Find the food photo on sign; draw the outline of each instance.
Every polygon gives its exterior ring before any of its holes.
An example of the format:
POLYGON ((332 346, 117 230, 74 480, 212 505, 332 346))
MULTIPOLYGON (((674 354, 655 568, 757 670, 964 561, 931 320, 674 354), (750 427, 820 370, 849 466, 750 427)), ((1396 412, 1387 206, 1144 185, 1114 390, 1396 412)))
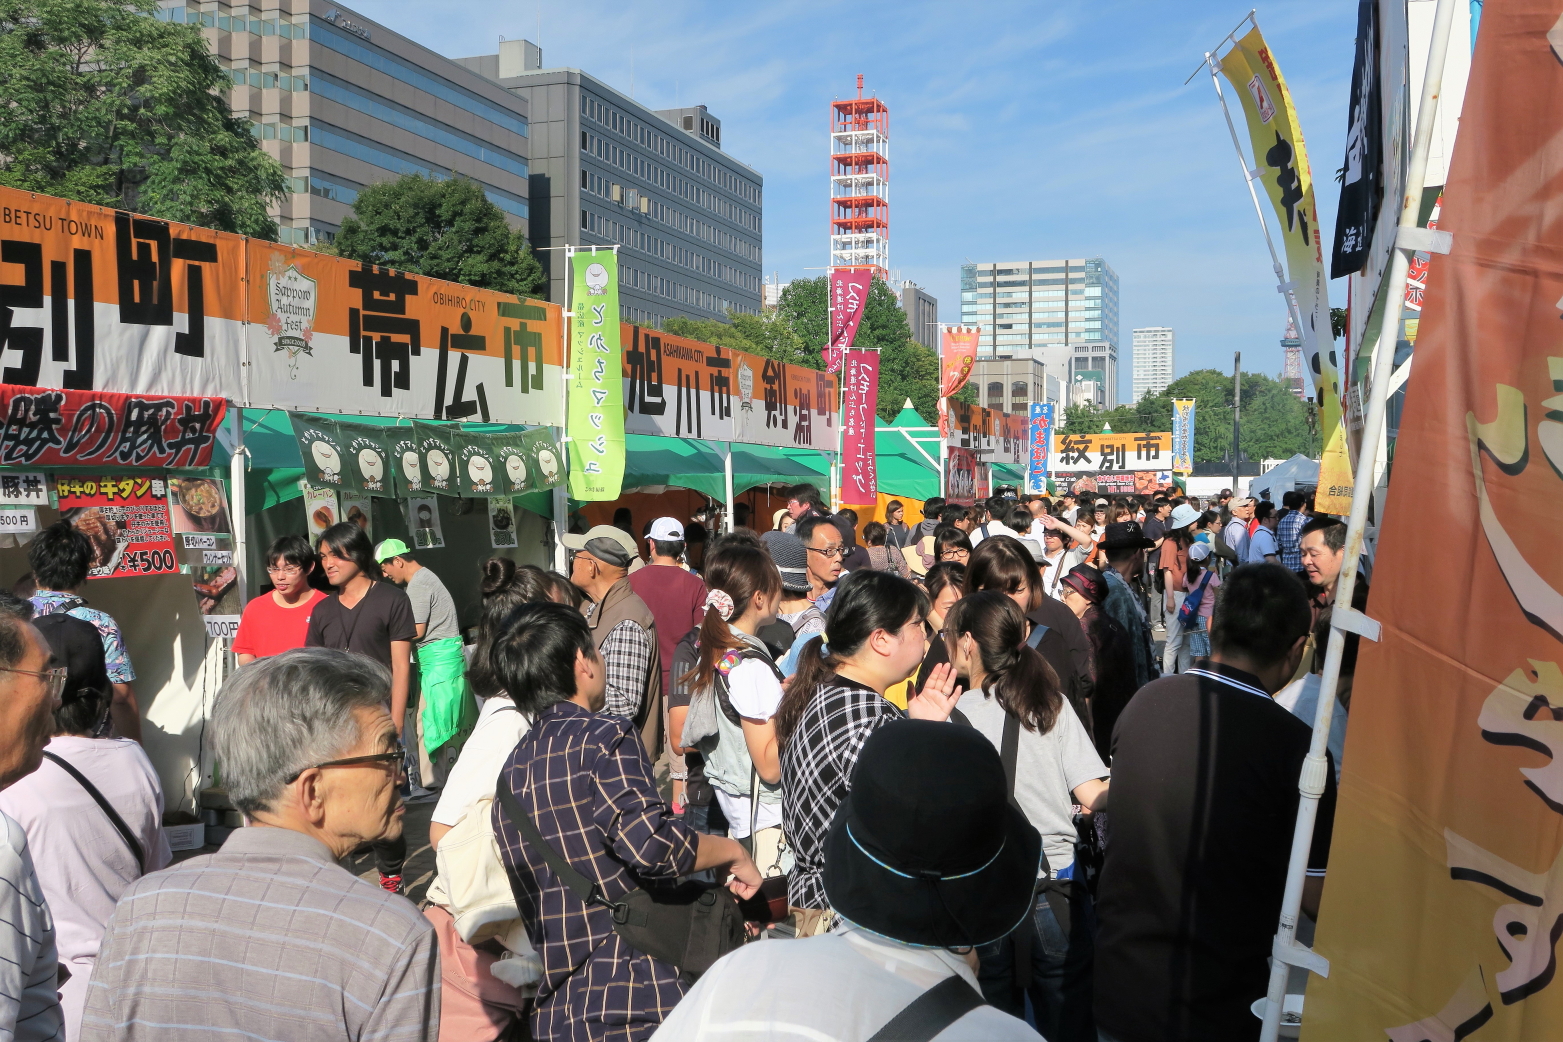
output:
POLYGON ((373 542, 372 501, 368 496, 344 493, 340 498, 340 503, 343 520, 358 525, 373 542))
POLYGON ((239 602, 238 571, 234 560, 228 499, 224 483, 216 478, 175 478, 168 480, 170 517, 176 552, 184 571, 191 573, 193 588, 210 636, 231 636, 236 630, 242 608, 239 602))
POLYGON ((336 489, 311 487, 305 480, 300 482, 304 497, 304 503, 310 542, 314 543, 324 531, 342 519, 336 489))
POLYGON ((87 576, 92 579, 177 572, 180 566, 174 548, 166 478, 160 474, 156 477, 128 476, 55 477, 60 516, 89 538, 93 552, 87 576))
POLYGON ((414 545, 416 549, 437 549, 445 546, 439 512, 439 500, 434 497, 418 497, 405 500, 408 526, 414 537, 414 545))
POLYGON ((518 546, 514 508, 509 497, 490 497, 488 500, 491 547, 496 549, 518 546))

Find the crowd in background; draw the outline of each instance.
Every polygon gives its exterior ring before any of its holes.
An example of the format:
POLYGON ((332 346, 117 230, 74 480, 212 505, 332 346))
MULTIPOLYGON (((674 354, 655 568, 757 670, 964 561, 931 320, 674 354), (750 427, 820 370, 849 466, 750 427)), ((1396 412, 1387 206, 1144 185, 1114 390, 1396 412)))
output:
MULTIPOLYGON (((827 509, 816 487, 800 485, 764 532, 714 514, 601 525, 563 535, 567 575, 496 557, 483 562, 481 613, 464 633, 447 587, 400 539, 373 544, 356 524, 276 540, 266 556, 270 588, 248 603, 234 647, 240 665, 216 699, 210 738, 226 796, 247 822, 216 851, 170 865, 159 779, 139 744, 132 670, 115 622, 80 598, 92 547, 66 523, 30 543, 26 598, 0 594, 0 904, 0 1038, 567 1039, 881 1037, 1106 1042, 1258 1037, 1251 1004, 1263 994, 1346 528, 1292 491, 1277 505, 1234 496, 1019 496, 1009 489, 976 504, 890 502, 881 522, 827 509), (435 800, 428 832, 438 871, 420 908, 405 897, 406 803, 435 800), (372 848, 379 885, 352 876, 339 862, 372 848)), ((1336 717, 1304 908, 1313 915, 1323 882, 1347 713, 1336 717)), ((1342 667, 1341 705, 1349 707, 1356 638, 1342 667)))

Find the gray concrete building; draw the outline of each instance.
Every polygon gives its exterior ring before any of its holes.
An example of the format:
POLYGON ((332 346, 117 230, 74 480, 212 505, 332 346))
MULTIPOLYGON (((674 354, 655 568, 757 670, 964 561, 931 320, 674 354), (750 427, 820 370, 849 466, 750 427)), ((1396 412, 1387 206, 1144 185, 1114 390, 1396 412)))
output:
POLYGON ((349 9, 321 0, 257 0, 254 4, 177 0, 163 3, 154 14, 162 20, 199 25, 233 82, 227 99, 234 114, 249 121, 266 151, 279 160, 289 175, 291 192, 276 213, 282 241, 298 245, 332 240, 363 186, 412 173, 439 179, 457 175, 476 181, 516 229, 530 233, 530 131, 526 99, 349 9))
POLYGON ((1064 385, 1057 374, 1050 374, 1045 364, 1028 354, 993 356, 978 355, 969 383, 976 391, 979 404, 987 408, 1017 414, 1029 414, 1029 403, 1053 401, 1058 404, 1062 399, 1061 389, 1064 385))
POLYGON ((904 281, 900 293, 900 303, 907 317, 913 340, 937 352, 940 346, 940 331, 937 299, 914 283, 904 281))
POLYGON ((1049 372, 1070 384, 1079 373, 1099 374, 1089 378, 1099 384, 1107 407, 1117 404, 1119 328, 1119 281, 1115 271, 1100 257, 1092 258, 966 264, 961 267, 961 323, 982 327, 979 356, 1027 355, 1043 362, 1049 372))
POLYGON ((503 41, 498 54, 457 59, 460 64, 526 102, 531 124, 531 236, 550 277, 549 299, 564 301, 565 281, 562 246, 619 245, 621 310, 624 320, 658 326, 669 316, 724 320, 728 312, 760 313, 762 288, 761 261, 763 183, 759 173, 721 150, 721 121, 703 106, 654 111, 585 72, 570 68, 543 69, 541 52, 527 40, 503 41))

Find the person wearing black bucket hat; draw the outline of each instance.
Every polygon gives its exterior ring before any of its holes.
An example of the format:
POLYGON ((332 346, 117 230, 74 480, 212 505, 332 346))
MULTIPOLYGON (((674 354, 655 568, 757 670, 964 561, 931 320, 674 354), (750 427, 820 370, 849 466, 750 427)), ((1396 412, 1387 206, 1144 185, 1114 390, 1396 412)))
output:
POLYGON ((1105 566, 1101 570, 1107 583, 1108 593, 1102 608, 1128 631, 1134 657, 1136 689, 1161 675, 1143 597, 1139 584, 1144 568, 1145 551, 1155 544, 1143 534, 1140 524, 1131 520, 1107 525, 1098 546, 1105 554, 1105 566))
POLYGON ((922 1021, 925 1037, 952 1042, 1008 1042, 1039 1037, 1021 1020, 983 1004, 974 970, 974 947, 1006 937, 1028 917, 1041 857, 1042 836, 1009 801, 1005 771, 995 747, 975 729, 928 721, 898 720, 876 730, 862 746, 847 794, 826 837, 823 886, 842 923, 831 933, 789 943, 747 945, 716 962, 667 1018, 654 1041, 823 1037, 852 1042, 870 1039, 892 1022, 905 1024, 914 1005, 942 1011, 942 1019, 922 1021))

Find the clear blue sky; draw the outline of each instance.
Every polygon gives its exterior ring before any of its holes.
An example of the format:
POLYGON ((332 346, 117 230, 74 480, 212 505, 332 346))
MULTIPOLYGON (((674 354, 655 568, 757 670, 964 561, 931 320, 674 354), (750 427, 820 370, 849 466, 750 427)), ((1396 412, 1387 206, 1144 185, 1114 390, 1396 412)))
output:
MULTIPOLYGON (((958 265, 970 261, 1103 256, 1121 278, 1121 397, 1129 396, 1131 328, 1170 324, 1177 333, 1177 370, 1231 367, 1232 351, 1243 350, 1246 370, 1279 373, 1285 318, 1267 253, 1207 74, 1182 82, 1250 7, 1207 0, 1103 2, 780 2, 748 4, 663 0, 653 3, 541 5, 544 65, 580 67, 628 93, 653 109, 703 103, 723 121, 723 147, 764 177, 764 272, 787 279, 819 274, 828 250, 828 104, 855 91, 855 74, 891 108, 891 266, 939 297, 942 321, 959 322, 958 265)), ((1328 260, 1342 154, 1357 5, 1304 0, 1261 5, 1257 15, 1295 98, 1312 162, 1328 260)), ((497 4, 475 0, 359 0, 362 12, 450 57, 494 52, 499 36, 538 38, 537 0, 497 4)), ((1342 305, 1344 283, 1335 283, 1331 303, 1342 305)))

